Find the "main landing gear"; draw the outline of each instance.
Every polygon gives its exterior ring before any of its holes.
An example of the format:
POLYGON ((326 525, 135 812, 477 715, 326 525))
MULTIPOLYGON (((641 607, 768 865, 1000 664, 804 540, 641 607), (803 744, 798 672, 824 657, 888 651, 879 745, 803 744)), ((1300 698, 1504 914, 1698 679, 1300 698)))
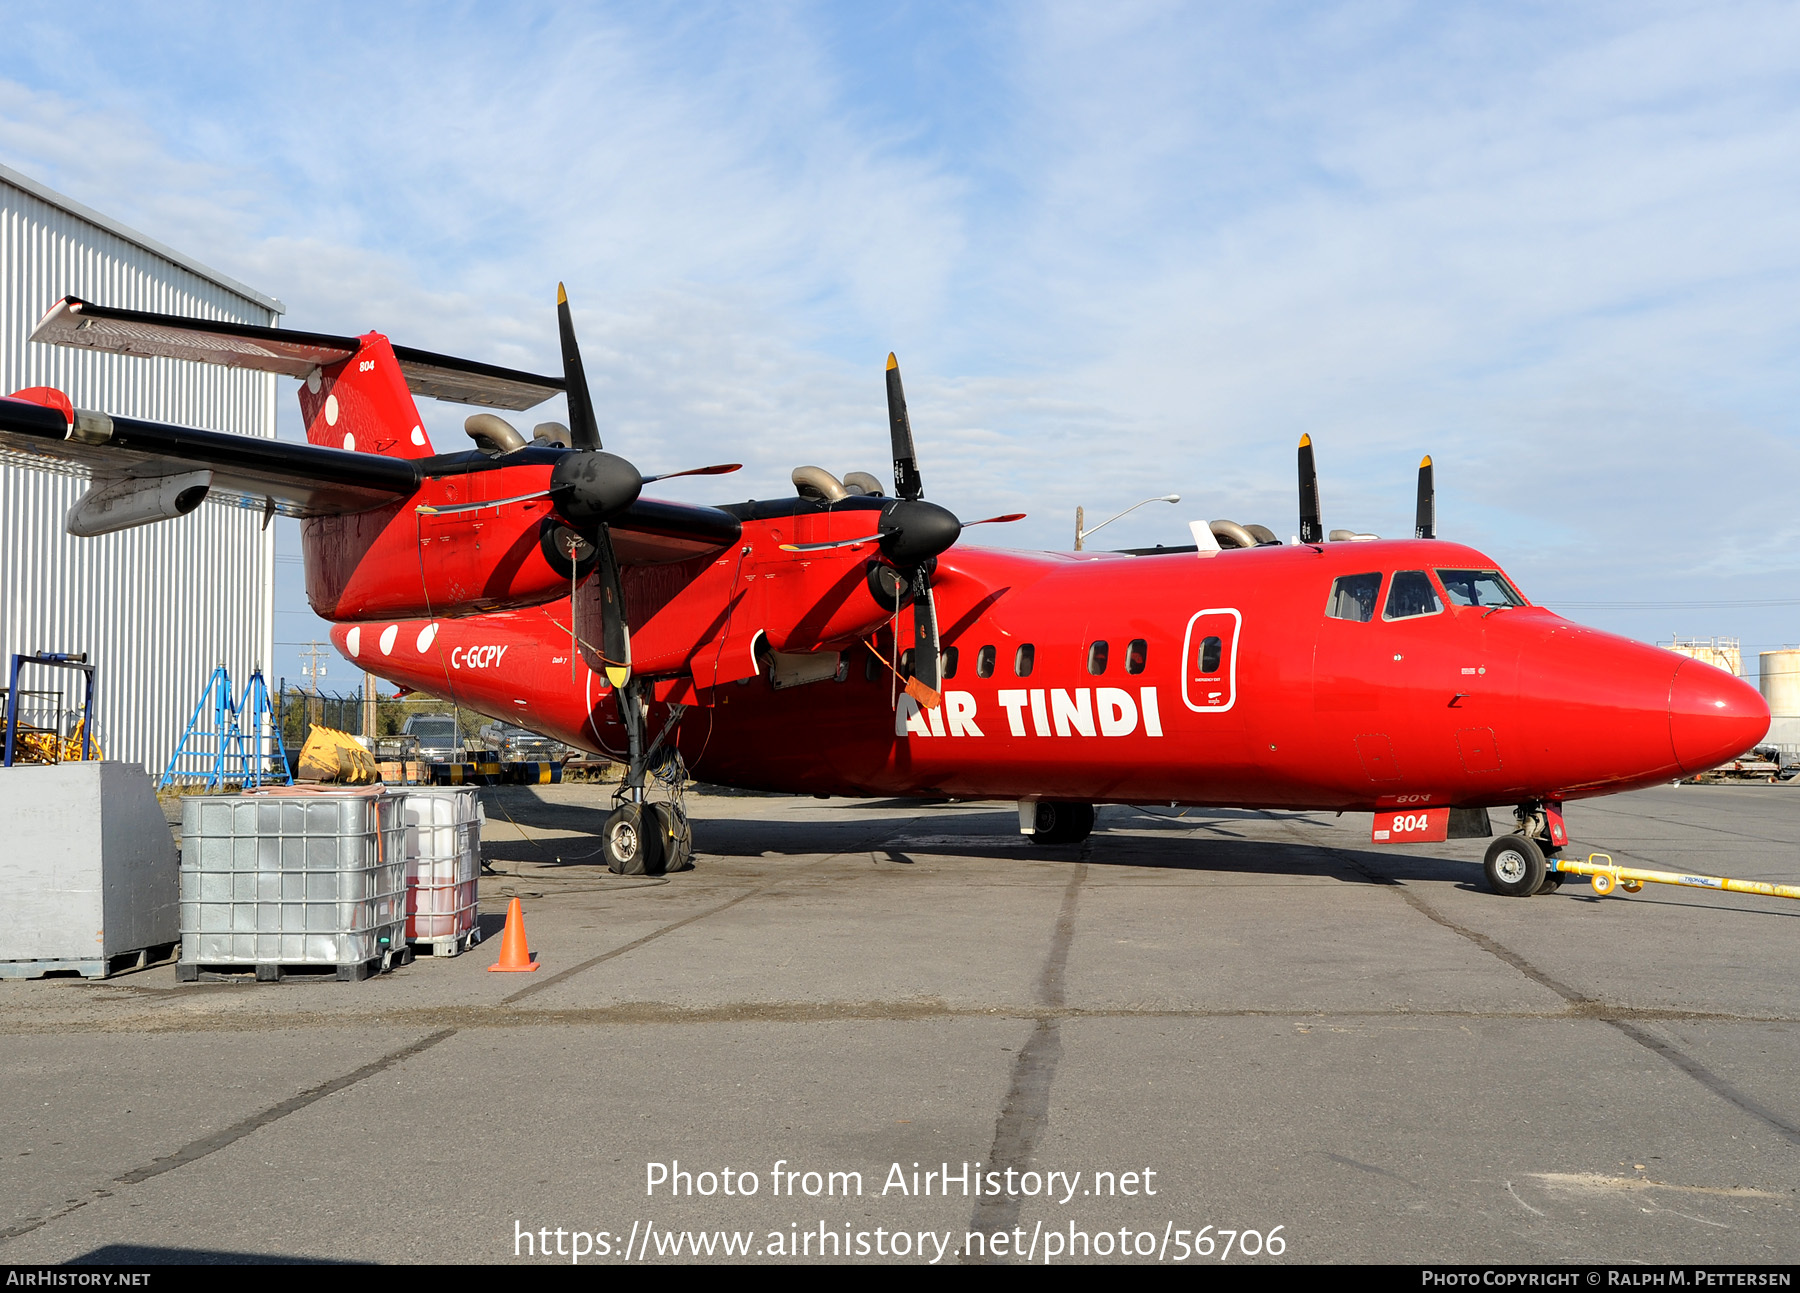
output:
POLYGON ((647 750, 644 745, 646 706, 635 677, 617 690, 622 719, 627 730, 629 757, 626 775, 602 829, 602 847, 610 870, 621 875, 658 875, 693 868, 692 832, 682 799, 687 770, 671 739, 687 706, 671 705, 668 720, 647 750), (648 796, 658 790, 663 798, 653 803, 648 796))
POLYGON ((1561 824, 1560 805, 1531 800, 1514 810, 1517 824, 1513 833, 1496 838, 1486 850, 1483 865, 1489 887, 1501 896, 1524 897, 1553 891, 1563 883, 1564 877, 1552 864, 1566 840, 1561 824))
POLYGON ((1021 832, 1030 836, 1035 842, 1058 845, 1080 843, 1089 837, 1095 823, 1096 813, 1094 805, 1087 803, 1039 800, 1022 802, 1020 806, 1021 832))

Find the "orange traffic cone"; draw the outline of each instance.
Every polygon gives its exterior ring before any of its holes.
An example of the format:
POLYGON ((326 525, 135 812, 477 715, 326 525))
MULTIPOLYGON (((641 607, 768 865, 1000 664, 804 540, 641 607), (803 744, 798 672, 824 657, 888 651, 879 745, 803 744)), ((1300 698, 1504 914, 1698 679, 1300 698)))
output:
POLYGON ((531 972, 540 968, 539 964, 531 960, 523 922, 522 907, 519 898, 515 897, 510 900, 502 938, 501 956, 498 962, 488 968, 490 972, 531 972))

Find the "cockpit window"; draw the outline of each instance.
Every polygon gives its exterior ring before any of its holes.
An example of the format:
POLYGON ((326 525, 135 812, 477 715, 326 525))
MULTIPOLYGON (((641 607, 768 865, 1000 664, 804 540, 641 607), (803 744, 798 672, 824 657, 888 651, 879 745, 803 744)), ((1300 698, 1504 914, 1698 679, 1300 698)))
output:
POLYGON ((1386 621, 1439 614, 1443 608, 1429 579, 1424 571, 1400 571, 1393 576, 1383 616, 1386 621))
POLYGON ((1438 569, 1437 574, 1452 605, 1496 608, 1521 606, 1526 603, 1500 572, 1490 569, 1438 569))
POLYGON ((1328 617, 1357 622, 1369 622, 1373 617, 1380 589, 1381 574, 1376 572, 1340 577, 1334 582, 1326 613, 1328 617))

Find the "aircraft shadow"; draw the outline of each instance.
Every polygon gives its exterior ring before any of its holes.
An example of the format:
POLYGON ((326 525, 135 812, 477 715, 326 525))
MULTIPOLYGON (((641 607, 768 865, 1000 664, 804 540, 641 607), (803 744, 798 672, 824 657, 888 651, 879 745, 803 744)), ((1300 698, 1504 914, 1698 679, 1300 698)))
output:
POLYGON ((303 1264, 334 1265, 360 1264, 338 1259, 290 1254, 271 1254, 222 1250, 163 1247, 116 1243, 102 1246, 68 1259, 65 1265, 94 1265, 128 1267, 148 1265, 273 1265, 303 1264))

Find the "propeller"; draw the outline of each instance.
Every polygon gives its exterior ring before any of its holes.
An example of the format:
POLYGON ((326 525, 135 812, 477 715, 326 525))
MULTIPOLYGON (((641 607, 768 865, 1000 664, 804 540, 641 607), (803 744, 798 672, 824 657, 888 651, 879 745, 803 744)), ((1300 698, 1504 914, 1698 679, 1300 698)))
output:
POLYGON ((1436 517, 1434 475, 1434 469, 1431 457, 1426 454, 1419 465, 1415 527, 1415 539, 1435 539, 1436 517))
POLYGON ((962 531, 975 525, 1012 522, 1024 519, 1024 513, 1006 514, 964 523, 944 507, 925 501, 903 386, 895 354, 889 353, 885 377, 897 497, 884 507, 875 534, 820 542, 779 545, 787 552, 814 552, 876 544, 899 578, 896 599, 911 596, 914 612, 914 674, 907 691, 929 709, 940 705, 941 659, 935 604, 930 583, 935 558, 954 544, 962 531))
POLYGON ((1300 516, 1299 541, 1305 544, 1318 544, 1324 539, 1321 516, 1321 507, 1313 448, 1309 435, 1303 434, 1299 442, 1298 455, 1300 516))

